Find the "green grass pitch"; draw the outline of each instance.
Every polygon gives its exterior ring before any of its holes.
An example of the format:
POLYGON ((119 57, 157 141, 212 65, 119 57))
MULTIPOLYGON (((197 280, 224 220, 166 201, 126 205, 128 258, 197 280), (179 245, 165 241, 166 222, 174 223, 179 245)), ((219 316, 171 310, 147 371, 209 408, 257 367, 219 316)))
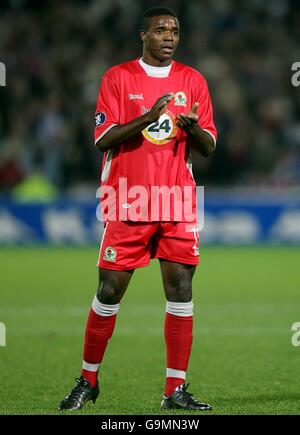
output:
MULTIPOLYGON (((300 414, 300 347, 293 347, 291 325, 300 320, 300 283, 299 276, 300 248, 260 247, 243 248, 227 247, 203 247, 201 255, 201 264, 195 275, 193 293, 195 321, 194 326, 194 341, 187 382, 191 383, 190 390, 198 398, 212 404, 216 414, 300 414)), ((5 323, 7 334, 6 347, 0 347, 0 414, 55 414, 60 400, 68 393, 81 369, 83 336, 87 316, 97 283, 97 248, 9 248, 0 250, 0 321, 5 323)), ((95 406, 89 402, 81 414, 167 414, 185 414, 185 411, 161 411, 160 405, 165 373, 165 354, 163 328, 165 303, 158 263, 153 261, 151 266, 136 271, 122 303, 114 336, 109 344, 101 370, 101 394, 95 406)))

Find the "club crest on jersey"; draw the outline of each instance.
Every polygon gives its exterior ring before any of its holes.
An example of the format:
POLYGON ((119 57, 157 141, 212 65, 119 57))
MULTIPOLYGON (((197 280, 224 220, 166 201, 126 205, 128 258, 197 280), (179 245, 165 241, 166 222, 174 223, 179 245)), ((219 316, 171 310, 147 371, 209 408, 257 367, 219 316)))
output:
POLYGON ((110 246, 109 246, 105 249, 103 258, 105 261, 114 262, 116 261, 117 253, 116 249, 110 246))
POLYGON ((186 107, 187 105, 187 98, 184 92, 180 91, 176 93, 174 97, 174 105, 177 106, 182 106, 186 107))
POLYGON ((106 120, 106 116, 104 112, 97 112, 95 115, 95 124, 97 127, 102 125, 104 124, 106 120))

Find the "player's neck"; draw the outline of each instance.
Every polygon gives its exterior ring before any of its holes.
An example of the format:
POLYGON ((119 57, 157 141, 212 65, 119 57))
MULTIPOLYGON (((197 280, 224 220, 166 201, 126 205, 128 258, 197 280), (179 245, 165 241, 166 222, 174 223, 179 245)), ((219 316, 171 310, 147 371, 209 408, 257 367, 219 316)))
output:
POLYGON ((172 62, 172 58, 164 61, 161 61, 153 57, 147 53, 143 53, 142 60, 145 64, 155 67, 165 67, 169 66, 172 62))

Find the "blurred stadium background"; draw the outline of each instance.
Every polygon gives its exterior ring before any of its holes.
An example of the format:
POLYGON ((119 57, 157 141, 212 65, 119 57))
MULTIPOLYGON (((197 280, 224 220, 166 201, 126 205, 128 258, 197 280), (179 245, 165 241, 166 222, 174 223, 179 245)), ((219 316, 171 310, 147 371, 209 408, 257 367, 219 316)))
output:
MULTIPOLYGON (((0 188, 1 198, 0 221, 0 243, 10 244, 44 240, 56 242, 67 240, 76 243, 85 243, 98 240, 99 236, 93 225, 86 226, 94 217, 87 208, 67 207, 68 201, 83 200, 94 204, 102 157, 93 145, 93 117, 100 78, 104 71, 112 65, 139 56, 142 50, 138 35, 140 17, 144 9, 156 3, 152 1, 120 0, 82 1, 64 1, 2 0, 1 4, 0 53, 7 70, 7 86, 0 88, 1 103, 0 116, 0 188), (43 210, 13 207, 21 202, 51 203, 63 197, 64 215, 60 207, 43 210), (30 221, 33 214, 36 218, 33 227, 30 221), (68 226, 60 225, 66 218, 68 226)), ((300 89, 291 85, 291 65, 300 59, 299 37, 300 3, 292 0, 263 1, 259 0, 242 1, 226 0, 220 2, 192 0, 185 4, 179 1, 159 2, 173 7, 180 17, 182 28, 182 37, 177 59, 195 67, 203 73, 209 83, 219 135, 217 152, 209 160, 194 155, 193 171, 198 184, 206 187, 207 223, 207 239, 217 242, 233 238, 234 242, 279 241, 300 242, 299 192, 300 176, 300 89), (232 215, 230 205, 234 208, 240 205, 239 214, 232 215), (251 197, 251 210, 242 206, 249 204, 247 197, 251 197)))
MULTIPOLYGON (((0 61, 6 65, 6 86, 0 86, 0 320, 7 325, 7 348, 0 347, 1 377, 12 365, 15 374, 0 382, 7 400, 0 404, 0 411, 6 413, 52 413, 58 401, 67 391, 80 366, 82 338, 87 310, 97 282, 96 262, 98 245, 102 230, 95 214, 102 156, 93 145, 94 113, 100 78, 105 70, 113 65, 141 55, 141 46, 138 35, 140 17, 145 8, 159 4, 173 8, 178 14, 182 29, 180 47, 175 59, 193 66, 203 73, 209 84, 219 136, 216 153, 207 160, 194 154, 193 171, 198 184, 205 186, 205 227, 202 233, 203 255, 194 284, 204 293, 193 297, 204 306, 199 321, 200 344, 196 344, 192 366, 194 390, 202 388, 222 413, 297 413, 299 400, 299 350, 291 346, 291 325, 299 318, 300 170, 300 87, 291 86, 292 64, 300 60, 300 3, 295 0, 195 0, 183 1, 111 0, 44 0, 0 0, 0 61), (208 366, 205 379, 200 379, 198 364, 208 366), (32 364, 36 364, 42 369, 32 377, 32 364)), ((109 400, 98 411, 91 408, 84 412, 112 413, 159 413, 157 406, 163 378, 164 345, 157 345, 163 317, 163 300, 157 267, 154 263, 150 269, 138 271, 120 317, 120 325, 107 364, 108 380, 103 381, 109 400), (147 339, 140 342, 141 358, 146 364, 137 367, 132 386, 144 379, 154 399, 144 398, 144 408, 116 393, 113 378, 127 373, 132 367, 130 349, 134 350, 139 339, 135 333, 137 323, 147 339), (124 368, 114 368, 114 358, 118 358, 119 346, 124 348, 124 368), (161 347, 151 363, 146 342, 161 347), (153 319, 160 322, 153 328, 153 319)))

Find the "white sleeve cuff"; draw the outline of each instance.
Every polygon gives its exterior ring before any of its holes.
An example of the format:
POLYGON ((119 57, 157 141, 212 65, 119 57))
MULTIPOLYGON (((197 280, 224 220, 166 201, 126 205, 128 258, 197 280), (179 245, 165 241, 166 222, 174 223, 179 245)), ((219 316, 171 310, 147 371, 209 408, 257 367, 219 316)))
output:
POLYGON ((102 133, 97 139, 96 138, 95 145, 96 145, 101 138, 103 138, 106 133, 113 127, 117 125, 118 124, 112 124, 103 132, 102 133))
POLYGON ((216 147, 216 139, 214 135, 208 130, 206 129, 202 129, 205 131, 210 134, 214 141, 214 150, 216 147))

